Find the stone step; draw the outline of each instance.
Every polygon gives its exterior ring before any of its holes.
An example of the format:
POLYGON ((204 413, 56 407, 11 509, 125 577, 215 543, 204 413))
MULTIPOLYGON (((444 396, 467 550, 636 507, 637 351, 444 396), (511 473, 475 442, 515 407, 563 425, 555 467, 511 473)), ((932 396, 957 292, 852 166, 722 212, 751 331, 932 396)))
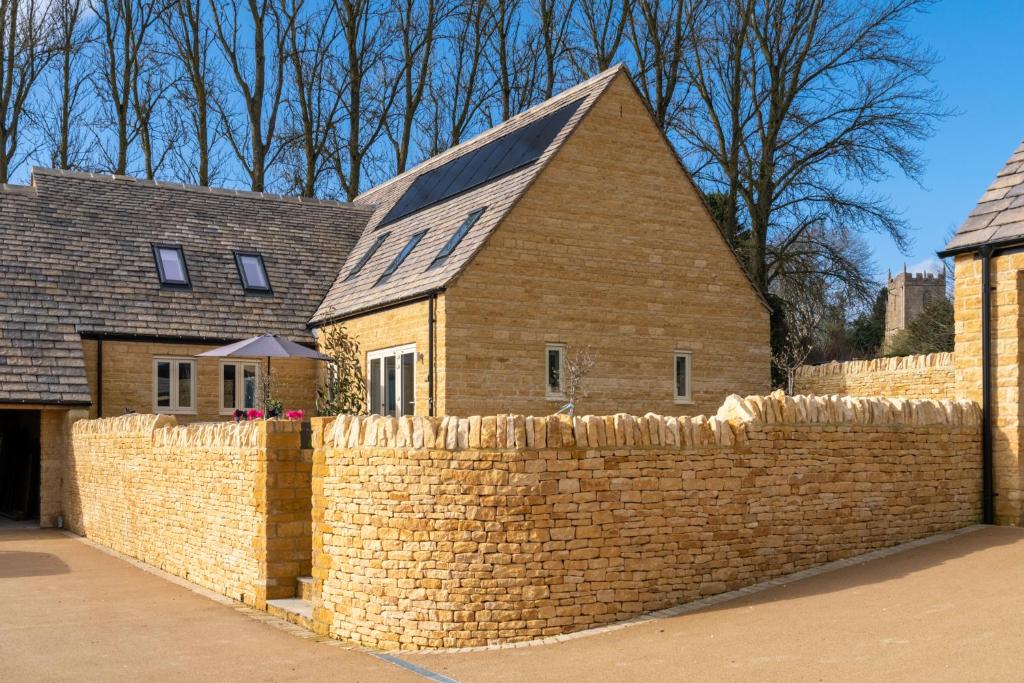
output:
POLYGON ((313 608, 311 602, 300 598, 267 600, 267 612, 272 615, 286 620, 291 623, 312 631, 312 612, 313 608))
POLYGON ((296 597, 309 601, 312 601, 313 597, 312 593, 313 581, 312 576, 303 576, 297 578, 296 597))

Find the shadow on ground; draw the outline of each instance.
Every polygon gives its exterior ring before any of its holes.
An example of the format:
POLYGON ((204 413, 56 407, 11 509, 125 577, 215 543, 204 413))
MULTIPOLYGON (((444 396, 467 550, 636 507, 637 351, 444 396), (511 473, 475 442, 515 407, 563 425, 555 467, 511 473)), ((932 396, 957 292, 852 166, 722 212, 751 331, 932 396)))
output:
POLYGON ((71 572, 69 566, 55 555, 49 553, 20 551, 6 551, 0 550, 0 580, 5 579, 57 575, 71 572))

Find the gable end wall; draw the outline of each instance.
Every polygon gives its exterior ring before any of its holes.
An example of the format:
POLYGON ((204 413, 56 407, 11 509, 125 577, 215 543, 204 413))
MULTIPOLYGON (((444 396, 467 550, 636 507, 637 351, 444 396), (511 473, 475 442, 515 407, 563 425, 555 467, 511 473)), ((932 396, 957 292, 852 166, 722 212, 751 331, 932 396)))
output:
POLYGON ((546 414, 558 409, 558 402, 544 400, 545 342, 567 343, 570 353, 589 344, 598 361, 589 378, 588 397, 580 407, 587 412, 660 412, 673 415, 712 412, 729 393, 761 393, 769 387, 769 316, 627 77, 620 74, 447 293, 446 393, 448 414, 516 412, 546 414), (693 403, 674 402, 673 350, 693 352, 693 403))

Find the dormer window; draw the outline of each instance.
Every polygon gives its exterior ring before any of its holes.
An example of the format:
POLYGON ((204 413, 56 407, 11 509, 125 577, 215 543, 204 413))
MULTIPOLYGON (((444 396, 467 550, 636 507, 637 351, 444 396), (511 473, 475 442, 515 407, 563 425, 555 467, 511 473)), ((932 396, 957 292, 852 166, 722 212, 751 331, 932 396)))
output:
POLYGON ((235 252, 235 259, 243 287, 247 292, 266 293, 271 292, 271 288, 261 255, 257 253, 235 252))
POLYGON ((379 285, 385 282, 394 274, 425 235, 428 230, 421 230, 413 235, 402 249, 391 262, 383 272, 375 284, 375 286, 379 285))
POLYGON ((156 263, 159 279, 161 286, 186 289, 190 288, 190 281, 182 247, 175 245, 153 245, 153 252, 156 263))

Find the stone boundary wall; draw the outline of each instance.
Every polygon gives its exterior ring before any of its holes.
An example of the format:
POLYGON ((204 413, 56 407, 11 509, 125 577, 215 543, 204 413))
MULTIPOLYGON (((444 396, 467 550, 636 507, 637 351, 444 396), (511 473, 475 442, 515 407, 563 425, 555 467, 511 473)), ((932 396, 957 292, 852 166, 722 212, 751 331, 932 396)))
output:
POLYGON ((918 399, 953 399, 960 398, 957 391, 953 353, 933 353, 933 354, 883 358, 803 366, 796 371, 794 392, 801 394, 867 396, 918 399))
POLYGON ((63 512, 66 527, 101 544, 244 603, 263 608, 267 599, 293 596, 297 577, 309 573, 311 450, 301 450, 301 423, 278 421, 177 425, 173 416, 131 415, 75 422, 72 428, 72 443, 63 478, 63 512))
POLYGON ((314 626, 319 633, 384 649, 476 646, 551 636, 614 622, 850 556, 975 523, 980 517, 980 411, 975 403, 826 397, 787 397, 778 392, 768 397, 730 397, 714 417, 643 416, 414 418, 348 417, 314 419, 314 626))

